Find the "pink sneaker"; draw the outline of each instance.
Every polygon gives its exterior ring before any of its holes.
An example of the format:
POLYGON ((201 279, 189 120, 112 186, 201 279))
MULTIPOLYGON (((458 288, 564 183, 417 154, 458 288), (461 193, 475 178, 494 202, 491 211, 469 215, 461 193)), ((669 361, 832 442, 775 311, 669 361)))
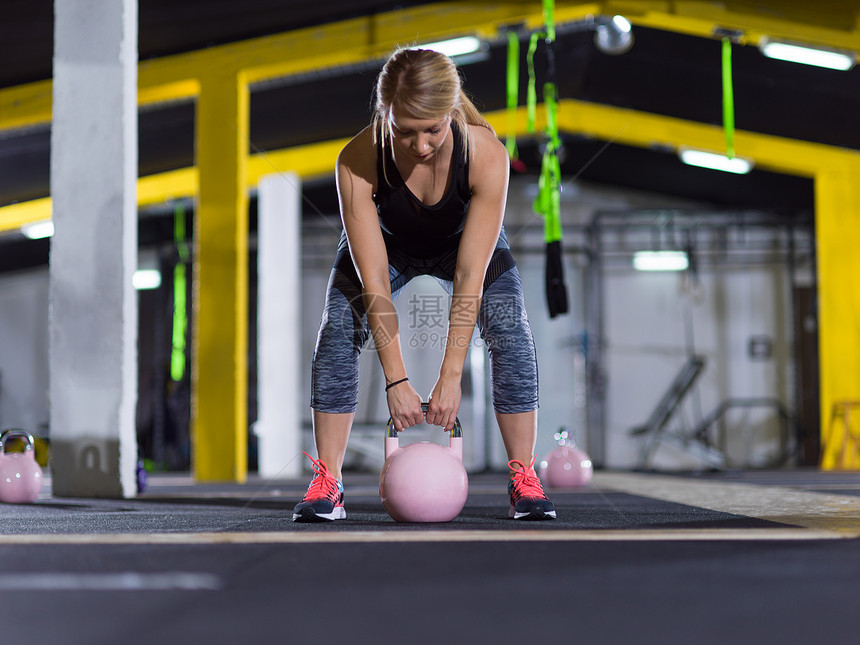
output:
POLYGON ((510 479, 508 487, 511 503, 509 515, 513 519, 536 520, 552 519, 556 518, 556 512, 553 504, 544 492, 539 478, 533 469, 534 459, 528 467, 518 460, 509 461, 509 468, 514 471, 510 479))
POLYGON ((329 521, 346 518, 344 499, 343 484, 332 475, 323 461, 312 457, 304 452, 312 461, 315 474, 302 501, 295 506, 292 520, 298 522, 314 522, 329 521))

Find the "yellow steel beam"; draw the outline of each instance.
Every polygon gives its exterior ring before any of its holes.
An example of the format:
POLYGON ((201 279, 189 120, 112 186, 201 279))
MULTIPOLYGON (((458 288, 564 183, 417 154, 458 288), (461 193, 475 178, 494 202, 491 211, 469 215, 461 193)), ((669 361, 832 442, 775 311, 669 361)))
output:
MULTIPOLYGON (((141 88, 172 82, 196 76, 196 70, 217 69, 244 73, 250 83, 338 66, 355 64, 386 56, 394 47, 417 44, 461 35, 474 34, 490 39, 498 39, 500 28, 509 25, 524 25, 528 28, 538 27, 543 21, 541 0, 490 2, 444 2, 403 9, 256 38, 141 63, 141 88)), ((557 0, 556 19, 560 24, 600 12, 603 3, 557 0)))
POLYGON ((232 74, 204 78, 201 83, 196 122, 197 162, 199 177, 198 203, 195 212, 195 233, 193 318, 195 322, 191 354, 193 471, 198 481, 245 481, 247 475, 248 295, 248 198, 246 174, 249 121, 249 95, 245 78, 232 74))
POLYGON ((27 127, 50 122, 52 117, 52 80, 44 80, 36 82, 0 89, 0 131, 27 127))
POLYGON ((763 36, 849 50, 860 51, 860 25, 858 21, 859 10, 855 3, 827 6, 820 3, 810 3, 806 0, 782 2, 780 6, 770 10, 756 3, 732 2, 716 2, 700 0, 608 0, 602 7, 603 13, 624 15, 635 25, 705 37, 715 37, 714 29, 723 28, 740 32, 740 44, 756 45, 763 36))
POLYGON ((50 197, 45 197, 0 207, 0 232, 5 232, 18 230, 23 226, 30 223, 51 219, 52 215, 52 201, 50 197))
POLYGON ((329 175, 333 173, 338 154, 350 139, 344 138, 321 143, 279 150, 258 153, 249 158, 247 173, 247 186, 249 190, 256 186, 261 178, 266 175, 277 172, 284 173, 288 172, 297 174, 304 179, 329 175))
MULTIPOLYGON (((675 147, 683 145, 719 152, 725 147, 721 127, 581 101, 566 99, 560 102, 559 123, 563 132, 641 147, 675 147)), ((736 144, 738 155, 753 159, 759 168, 814 178, 821 169, 843 169, 856 162, 858 152, 825 145, 742 131, 736 131, 736 144)), ((338 153, 348 139, 341 139, 251 155, 247 163, 246 189, 254 188, 261 176, 273 172, 296 172, 303 178, 311 178, 331 173, 338 153)), ((166 202, 176 198, 197 196, 198 190, 198 168, 191 167, 143 177, 138 180, 138 205, 144 206, 166 202)), ((0 232, 18 229, 24 223, 51 218, 50 197, 0 207, 0 232)), ((504 111, 486 114, 500 136, 506 136, 507 116, 504 111)), ((517 112, 516 137, 528 136, 525 109, 517 112)), ((543 129, 542 112, 539 108, 537 129, 543 129)))
MULTIPOLYGON (((349 139, 336 140, 258 153, 247 158, 246 190, 255 188, 261 177, 272 172, 293 172, 305 179, 332 174, 337 155, 349 139)), ((198 168, 194 166, 142 177, 137 181, 138 206, 143 207, 165 203, 177 199, 198 196, 198 168)), ((23 224, 50 219, 52 215, 51 197, 45 197, 0 207, 0 233, 18 230, 23 224)))
POLYGON ((139 178, 137 184, 138 206, 143 207, 160 204, 182 198, 195 196, 199 193, 198 170, 195 166, 160 173, 139 178))
POLYGON ((138 98, 138 105, 147 105, 187 99, 192 100, 199 94, 200 88, 198 79, 193 78, 168 81, 161 83, 147 78, 146 67, 141 65, 140 69, 145 75, 142 83, 139 77, 138 98))
MULTIPOLYGON (((225 73, 244 72, 249 82, 253 82, 383 57, 395 46, 425 42, 469 33, 492 39, 498 37, 500 29, 508 25, 523 25, 528 29, 538 28, 543 22, 541 2, 533 0, 520 2, 472 2, 440 3, 398 10, 209 48, 141 62, 138 71, 140 104, 194 97, 199 93, 198 78, 208 70, 218 69, 225 73)), ((712 38, 716 27, 735 29, 743 33, 741 42, 756 44, 762 35, 850 49, 860 50, 860 32, 856 19, 842 27, 816 24, 805 20, 801 4, 795 3, 793 11, 783 10, 780 14, 768 13, 740 3, 719 3, 696 1, 654 1, 612 0, 601 2, 556 1, 556 21, 560 24, 579 20, 588 15, 622 13, 636 25, 712 38)), ((0 131, 48 122, 51 117, 51 80, 46 80, 16 87, 0 89, 0 131)))
MULTIPOLYGON (((724 135, 720 127, 686 120, 569 99, 560 101, 559 124, 563 132, 641 147, 675 147, 683 145, 719 152, 724 151, 724 135)), ((758 168, 813 178, 822 168, 845 168, 859 157, 857 152, 836 147, 739 130, 735 133, 737 154, 754 160, 758 168)), ((251 155, 248 159, 246 189, 255 187, 260 177, 271 172, 295 172, 305 179, 331 173, 338 153, 348 139, 330 141, 251 155)), ((144 177, 138 180, 138 202, 140 206, 162 203, 176 198, 196 196, 198 173, 196 166, 144 177)), ((0 207, 0 231, 16 230, 24 223, 51 218, 50 199, 45 198, 0 207)), ((486 114, 500 136, 506 136, 507 114, 501 111, 486 114)), ((528 136, 525 109, 517 112, 516 136, 528 136)), ((537 129, 543 129, 542 112, 539 108, 537 129)))
MULTIPOLYGON (((0 89, 0 131, 17 129, 47 124, 52 120, 52 80, 44 80, 8 88, 0 89)), ((143 82, 139 82, 138 97, 138 105, 145 105, 192 98, 199 92, 199 82, 195 79, 168 81, 160 84, 145 76, 143 82)))
MULTIPOLYGON (((559 102, 558 121, 560 132, 590 136, 600 140, 647 148, 670 149, 686 146, 719 153, 725 153, 725 137, 721 127, 682 119, 565 98, 559 102)), ((813 177, 823 168, 842 168, 860 161, 860 152, 831 146, 745 131, 735 131, 736 155, 754 160, 756 166, 776 172, 813 177)), ((486 115, 501 137, 506 134, 507 118, 506 112, 500 111, 486 115)), ((516 117, 517 136, 522 136, 526 129, 526 109, 520 108, 516 117)), ((539 121, 537 125, 539 130, 544 126, 539 121)), ((542 111, 538 109, 539 120, 542 111)))
MULTIPOLYGON (((826 470, 839 468, 842 462, 833 456, 840 453, 846 431, 832 413, 835 403, 860 400, 860 284, 857 279, 860 274, 860 186, 856 180, 860 175, 860 162, 851 166, 833 169, 823 169, 817 174, 815 183, 816 239, 818 274, 820 393, 820 417, 823 448, 821 467, 826 470), (837 441, 840 445, 829 444, 837 441)), ((857 433, 856 422, 850 432, 857 433)), ((845 426, 849 417, 845 411, 845 426)), ((860 454, 855 454, 855 460, 860 458, 860 454)))
MULTIPOLYGON (((194 97, 200 92, 199 78, 214 70, 224 73, 243 73, 249 83, 332 67, 360 63, 385 56, 395 47, 467 34, 475 34, 496 39, 500 27, 511 24, 539 25, 542 21, 542 3, 538 0, 519 2, 472 2, 440 3, 405 9, 272 35, 140 62, 138 72, 139 103, 144 104, 194 97)), ((49 122, 51 117, 51 80, 0 90, 0 131, 49 122)), ((556 16, 559 22, 574 20, 600 11, 601 2, 586 3, 559 0, 556 16)))

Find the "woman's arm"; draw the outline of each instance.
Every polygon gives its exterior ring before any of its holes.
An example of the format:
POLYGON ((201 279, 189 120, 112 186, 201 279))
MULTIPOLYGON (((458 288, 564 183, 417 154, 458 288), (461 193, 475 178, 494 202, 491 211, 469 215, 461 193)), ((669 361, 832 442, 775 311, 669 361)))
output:
POLYGON ((479 311, 486 270, 498 240, 505 210, 509 173, 509 158, 505 148, 492 132, 480 126, 470 126, 473 138, 470 156, 470 179, 472 194, 458 253, 458 258, 453 281, 453 290, 446 346, 438 380, 432 392, 426 421, 449 429, 453 427, 460 405, 462 372, 479 311))
MULTIPOLYGON (((401 349, 397 317, 391 294, 387 253, 372 196, 376 170, 375 153, 369 127, 348 143, 339 156, 336 167, 336 176, 341 215, 351 255, 363 287, 363 298, 370 328, 387 384, 407 377, 401 349)), ((420 396, 407 381, 387 390, 388 407, 397 431, 424 421, 420 396)))

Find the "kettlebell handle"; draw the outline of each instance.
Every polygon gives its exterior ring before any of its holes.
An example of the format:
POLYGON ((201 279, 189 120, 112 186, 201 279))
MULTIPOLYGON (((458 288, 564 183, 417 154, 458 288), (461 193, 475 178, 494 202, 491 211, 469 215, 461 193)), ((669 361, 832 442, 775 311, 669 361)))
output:
POLYGON ((29 432, 19 429, 9 429, 4 431, 0 437, 0 454, 5 453, 5 446, 7 438, 15 436, 24 438, 27 442, 27 446, 25 447, 25 451, 34 451, 34 438, 29 432))
MULTIPOLYGON (((459 418, 455 418, 455 422, 450 434, 452 438, 462 437, 462 429, 459 418)), ((385 437, 397 437, 397 432, 394 426, 393 419, 389 418, 385 437)), ((429 405, 427 402, 421 402, 421 408, 425 415, 426 415, 429 405)))

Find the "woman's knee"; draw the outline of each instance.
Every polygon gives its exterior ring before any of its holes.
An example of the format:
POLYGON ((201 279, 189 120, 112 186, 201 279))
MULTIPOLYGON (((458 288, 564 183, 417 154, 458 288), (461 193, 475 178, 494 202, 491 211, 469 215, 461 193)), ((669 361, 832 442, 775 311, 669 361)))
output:
POLYGON ((501 413, 518 413, 536 410, 538 406, 538 376, 535 344, 524 303, 521 281, 515 267, 500 276, 489 286, 481 307, 480 330, 490 356, 494 409, 501 413))
POLYGON ((361 293, 340 271, 333 271, 330 281, 317 339, 317 351, 320 347, 348 345, 356 346, 360 349, 366 342, 369 336, 369 330, 361 293))
POLYGON ((521 292, 500 292, 483 299, 479 319, 479 329, 482 337, 490 349, 497 348, 514 347, 522 343, 533 343, 532 334, 527 314, 521 292))
POLYGON ((361 350, 369 337, 369 331, 363 309, 360 303, 360 292, 355 293, 355 289, 343 284, 344 276, 335 270, 331 278, 314 350, 311 368, 311 405, 314 409, 325 412, 353 412, 356 408, 358 384, 358 363, 361 350))

